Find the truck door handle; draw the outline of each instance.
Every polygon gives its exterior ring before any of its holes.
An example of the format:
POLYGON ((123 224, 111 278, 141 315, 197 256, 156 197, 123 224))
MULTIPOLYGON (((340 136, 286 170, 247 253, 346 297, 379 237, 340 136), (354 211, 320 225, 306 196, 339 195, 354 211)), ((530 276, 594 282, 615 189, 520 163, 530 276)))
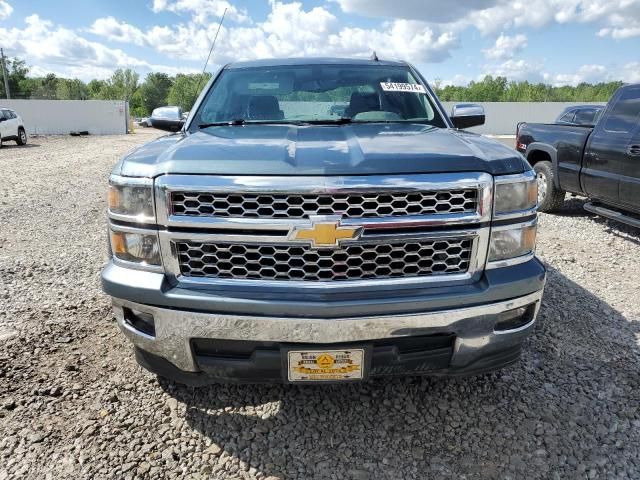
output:
POLYGON ((627 152, 629 155, 634 156, 640 156, 640 145, 632 145, 628 148, 627 152))

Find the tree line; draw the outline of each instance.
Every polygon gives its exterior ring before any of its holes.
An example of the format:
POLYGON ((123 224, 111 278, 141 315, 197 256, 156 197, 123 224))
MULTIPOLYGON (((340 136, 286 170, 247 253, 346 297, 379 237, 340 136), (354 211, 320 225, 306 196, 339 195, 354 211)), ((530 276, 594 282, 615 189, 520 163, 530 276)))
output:
POLYGON ((581 83, 576 86, 563 86, 557 87, 542 83, 531 83, 527 81, 515 82, 503 77, 485 76, 484 80, 471 82, 466 86, 442 86, 440 81, 436 80, 434 87, 441 101, 467 102, 607 102, 611 96, 623 83, 618 81, 597 83, 598 84, 581 83))
MULTIPOLYGON (((212 74, 179 74, 172 76, 159 72, 149 73, 142 82, 138 73, 130 69, 117 69, 110 78, 103 80, 94 79, 86 83, 78 79, 71 79, 59 77, 52 73, 48 74, 43 77, 32 77, 28 76, 30 70, 25 61, 14 57, 6 62, 8 81, 11 98, 20 99, 88 100, 124 100, 129 102, 131 115, 136 116, 148 116, 155 108, 168 105, 177 105, 186 111, 190 110, 201 90, 212 74)), ((4 82, 0 80, 0 99, 6 98, 4 82)))
MULTIPOLYGON (((158 72, 149 73, 142 82, 138 73, 130 69, 117 69, 110 78, 103 80, 94 79, 87 83, 77 79, 60 78, 51 73, 41 77, 32 77, 28 76, 30 70, 25 61, 17 58, 7 60, 8 80, 11 98, 36 99, 82 100, 125 100, 129 102, 131 114, 135 116, 148 116, 157 107, 168 105, 177 105, 186 111, 190 110, 201 90, 210 78, 212 74, 179 74, 172 76, 158 72)), ((622 82, 610 82, 593 84, 583 83, 576 86, 555 87, 547 84, 509 81, 504 77, 486 76, 483 80, 470 82, 467 86, 442 85, 442 81, 436 80, 433 85, 441 101, 469 102, 544 102, 548 101, 569 102, 606 102, 622 82)), ((5 98, 4 82, 0 82, 0 99, 5 98)))

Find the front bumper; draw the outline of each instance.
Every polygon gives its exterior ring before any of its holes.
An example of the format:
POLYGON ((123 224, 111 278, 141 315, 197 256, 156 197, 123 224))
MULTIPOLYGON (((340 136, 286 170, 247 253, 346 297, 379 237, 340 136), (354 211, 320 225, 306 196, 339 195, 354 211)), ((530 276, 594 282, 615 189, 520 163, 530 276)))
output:
POLYGON ((262 298, 241 298, 237 295, 224 297, 207 291, 186 292, 163 284, 162 275, 128 270, 111 264, 103 271, 103 287, 112 296, 116 318, 125 335, 135 344, 139 363, 155 372, 186 383, 206 383, 211 380, 277 381, 282 379, 278 348, 299 345, 333 346, 340 345, 379 345, 381 340, 389 341, 409 337, 430 339, 445 335, 453 338, 449 350, 440 345, 430 351, 403 355, 392 347, 375 350, 370 375, 415 374, 451 375, 483 372, 504 366, 518 359, 522 342, 532 329, 540 306, 545 276, 544 267, 535 259, 525 264, 486 272, 483 280, 473 285, 406 292, 399 298, 390 294, 363 302, 334 296, 333 300, 315 297, 279 302, 262 298), (194 339, 249 342, 257 344, 255 352, 243 359, 208 354, 204 356, 194 351, 194 339), (510 330, 495 331, 501 313, 528 306, 531 317, 526 324, 510 330), (126 311, 151 315, 156 326, 154 335, 144 334, 124 318, 126 311), (157 284, 135 284, 144 278, 156 280, 157 284), (261 304, 269 308, 255 308, 261 304), (197 308, 205 303, 206 309, 197 308))

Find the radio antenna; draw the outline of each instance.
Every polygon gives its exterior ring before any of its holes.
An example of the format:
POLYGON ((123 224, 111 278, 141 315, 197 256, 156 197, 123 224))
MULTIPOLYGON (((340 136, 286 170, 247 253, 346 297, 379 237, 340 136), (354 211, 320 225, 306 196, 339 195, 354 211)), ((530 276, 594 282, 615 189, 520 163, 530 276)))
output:
POLYGON ((225 8, 222 16, 216 33, 211 46, 207 59, 203 68, 202 74, 197 87, 196 91, 199 93, 200 88, 200 84, 206 72, 207 67, 210 59, 215 47, 217 39, 219 34, 226 14, 227 8, 225 8))

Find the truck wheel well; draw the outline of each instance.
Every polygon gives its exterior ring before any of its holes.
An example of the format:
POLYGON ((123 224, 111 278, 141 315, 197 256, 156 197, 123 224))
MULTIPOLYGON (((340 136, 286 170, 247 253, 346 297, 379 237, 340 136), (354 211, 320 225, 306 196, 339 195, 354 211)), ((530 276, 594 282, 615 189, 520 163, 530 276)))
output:
POLYGON ((544 161, 551 161, 551 157, 548 153, 541 150, 534 150, 528 154, 527 159, 532 166, 539 162, 544 161))

